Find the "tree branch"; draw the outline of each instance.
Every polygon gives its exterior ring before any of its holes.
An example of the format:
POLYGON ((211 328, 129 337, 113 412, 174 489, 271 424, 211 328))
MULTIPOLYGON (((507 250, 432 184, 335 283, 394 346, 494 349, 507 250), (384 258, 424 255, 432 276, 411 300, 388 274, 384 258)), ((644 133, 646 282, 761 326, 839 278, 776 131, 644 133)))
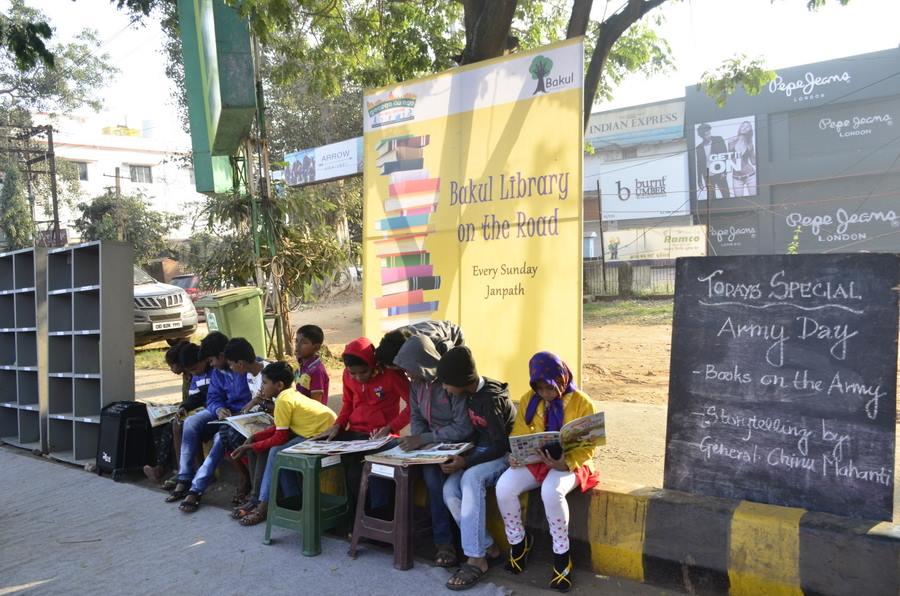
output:
POLYGON ((585 35, 590 21, 590 16, 593 0, 574 0, 571 14, 567 29, 566 39, 585 35))
POLYGON ((465 0, 465 19, 467 38, 467 44, 462 56, 461 64, 468 64, 503 55, 507 47, 508 37, 518 0, 465 0), (469 26, 474 22, 474 27, 469 26))
POLYGON ((621 10, 610 17, 601 24, 598 39, 585 77, 584 96, 584 126, 586 130, 591 114, 591 110, 608 56, 613 46, 629 27, 639 20, 651 10, 665 2, 667 0, 628 0, 627 5, 621 10))

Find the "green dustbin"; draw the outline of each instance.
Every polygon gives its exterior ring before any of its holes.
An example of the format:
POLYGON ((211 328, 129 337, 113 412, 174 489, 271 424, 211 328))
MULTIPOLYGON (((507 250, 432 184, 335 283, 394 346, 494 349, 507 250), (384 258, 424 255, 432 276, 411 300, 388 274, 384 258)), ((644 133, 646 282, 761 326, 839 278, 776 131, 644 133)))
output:
POLYGON ((205 296, 196 302, 196 306, 204 308, 206 313, 206 320, 209 331, 220 331, 230 338, 243 337, 250 342, 258 356, 265 357, 266 353, 266 336, 261 297, 263 293, 258 287, 241 287, 221 291, 205 296))

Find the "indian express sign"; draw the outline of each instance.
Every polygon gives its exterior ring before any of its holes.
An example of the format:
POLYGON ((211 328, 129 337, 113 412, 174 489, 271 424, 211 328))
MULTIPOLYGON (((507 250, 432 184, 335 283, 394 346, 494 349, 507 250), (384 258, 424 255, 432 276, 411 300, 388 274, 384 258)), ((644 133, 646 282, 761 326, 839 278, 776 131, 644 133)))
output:
POLYGON ((682 153, 663 157, 651 156, 639 159, 600 163, 598 158, 585 159, 586 188, 596 188, 596 180, 599 175, 604 221, 665 217, 689 213, 690 205, 687 182, 687 154, 682 153))

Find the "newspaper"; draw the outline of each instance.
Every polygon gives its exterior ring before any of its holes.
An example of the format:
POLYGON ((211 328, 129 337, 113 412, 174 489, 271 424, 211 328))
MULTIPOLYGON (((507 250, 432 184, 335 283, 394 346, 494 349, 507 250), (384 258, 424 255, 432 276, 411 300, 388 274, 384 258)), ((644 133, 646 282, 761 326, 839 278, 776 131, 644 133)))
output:
POLYGON ((224 424, 230 426, 240 433, 246 438, 248 438, 261 431, 266 429, 274 424, 273 418, 269 415, 265 413, 251 413, 247 414, 232 416, 222 420, 211 421, 209 424, 224 424))
POLYGON ((448 461, 451 456, 461 454, 472 447, 472 443, 436 443, 426 445, 419 449, 410 451, 404 451, 398 446, 386 451, 367 456, 365 460, 373 462, 394 465, 438 464, 448 461))
POLYGON ((559 432, 546 432, 510 437, 509 439, 512 457, 524 464, 541 463, 541 459, 537 452, 554 443, 560 443, 564 453, 583 447, 595 447, 605 444, 605 413, 599 412, 572 421, 563 426, 559 432))
POLYGON ((173 420, 177 415, 180 406, 176 404, 163 405, 153 404, 146 404, 146 408, 151 427, 155 428, 163 425, 173 420))
POLYGON ((314 455, 337 455, 349 453, 371 451, 379 449, 392 440, 390 436, 379 439, 359 440, 342 441, 338 440, 330 441, 319 441, 307 440, 287 448, 282 451, 284 453, 292 453, 314 455))

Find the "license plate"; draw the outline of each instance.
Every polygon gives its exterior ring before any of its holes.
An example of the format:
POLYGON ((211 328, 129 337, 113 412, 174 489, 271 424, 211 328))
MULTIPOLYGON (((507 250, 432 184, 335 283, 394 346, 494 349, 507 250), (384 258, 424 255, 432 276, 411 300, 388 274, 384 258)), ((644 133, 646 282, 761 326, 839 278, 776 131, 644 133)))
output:
POLYGON ((181 321, 166 321, 164 322, 156 322, 152 323, 152 330, 154 331, 174 329, 178 329, 182 327, 181 321))

